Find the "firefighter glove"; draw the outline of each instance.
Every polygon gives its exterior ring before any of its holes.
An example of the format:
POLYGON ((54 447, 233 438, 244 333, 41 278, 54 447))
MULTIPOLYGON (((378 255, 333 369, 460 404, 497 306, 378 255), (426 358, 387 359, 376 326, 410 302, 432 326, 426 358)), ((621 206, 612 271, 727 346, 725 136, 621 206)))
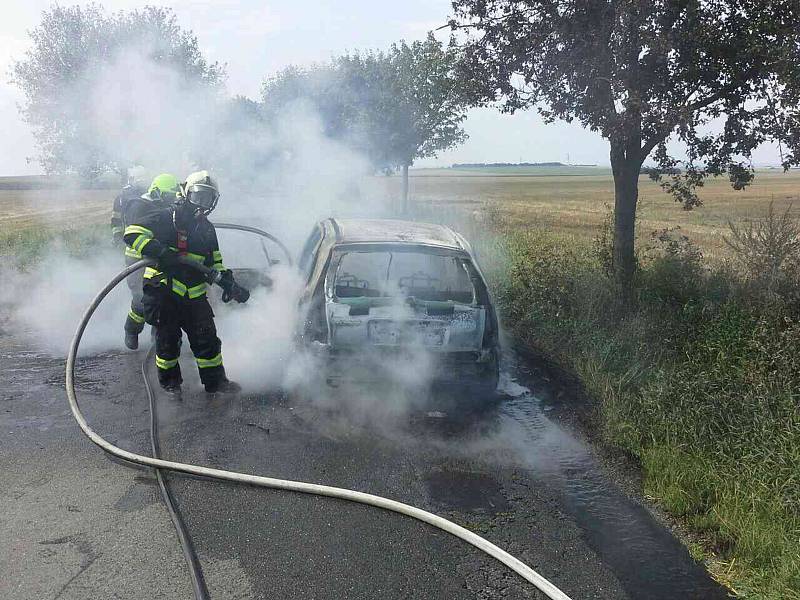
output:
POLYGON ((236 285, 232 272, 229 270, 224 270, 221 274, 217 283, 223 289, 222 300, 224 303, 228 303, 233 298, 234 288, 236 285))
POLYGON ((222 301, 225 303, 235 300, 240 303, 246 302, 249 298, 250 294, 248 290, 240 286, 236 283, 230 270, 227 270, 222 273, 219 284, 223 289, 222 301))
POLYGON ((178 259, 179 255, 176 251, 170 248, 166 247, 159 252, 158 258, 159 264, 161 268, 166 268, 175 267, 179 265, 178 259))
POLYGON ((234 284, 234 290, 233 299, 238 303, 245 303, 249 300, 250 294, 249 290, 237 284, 234 284))
POLYGON ((228 269, 221 272, 217 281, 220 286, 225 290, 229 289, 235 282, 232 271, 228 269))
POLYGON ((250 293, 247 289, 240 286, 234 282, 230 288, 223 291, 222 300, 226 303, 233 299, 240 303, 246 303, 250 296, 250 293))

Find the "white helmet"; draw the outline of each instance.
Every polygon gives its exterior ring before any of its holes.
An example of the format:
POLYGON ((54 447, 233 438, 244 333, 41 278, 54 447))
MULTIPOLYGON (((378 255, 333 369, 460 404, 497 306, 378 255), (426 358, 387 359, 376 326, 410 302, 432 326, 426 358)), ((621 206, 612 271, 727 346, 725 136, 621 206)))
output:
POLYGON ((182 187, 182 195, 188 202, 200 212, 207 215, 213 211, 216 206, 220 196, 219 190, 216 182, 209 174, 207 170, 191 173, 182 187))

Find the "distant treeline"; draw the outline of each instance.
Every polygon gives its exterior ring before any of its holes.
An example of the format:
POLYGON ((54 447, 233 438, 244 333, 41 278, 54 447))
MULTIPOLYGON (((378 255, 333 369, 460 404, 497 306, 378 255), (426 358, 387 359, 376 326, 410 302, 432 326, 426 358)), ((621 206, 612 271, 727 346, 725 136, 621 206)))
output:
POLYGON ((578 165, 566 164, 559 162, 542 162, 532 163, 526 162, 514 163, 499 162, 495 163, 455 163, 451 165, 451 168, 485 168, 508 167, 580 167, 597 166, 595 165, 578 165))
POLYGON ((682 170, 678 167, 671 167, 662 169, 657 167, 649 166, 642 166, 640 169, 640 174, 649 175, 653 179, 657 179, 661 175, 678 175, 682 173, 682 170))

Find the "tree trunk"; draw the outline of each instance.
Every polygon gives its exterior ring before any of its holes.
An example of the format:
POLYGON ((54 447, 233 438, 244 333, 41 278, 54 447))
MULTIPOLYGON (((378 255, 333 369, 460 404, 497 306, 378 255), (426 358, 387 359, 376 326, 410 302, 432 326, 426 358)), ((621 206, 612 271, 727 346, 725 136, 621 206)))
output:
POLYGON ((630 300, 634 275, 636 266, 635 249, 635 224, 638 195, 638 184, 641 162, 638 158, 628 158, 612 144, 611 158, 615 189, 614 229, 613 250, 613 262, 615 276, 623 295, 623 299, 630 300))
POLYGON ((402 167, 402 182, 401 203, 401 207, 400 211, 401 215, 405 217, 409 216, 409 165, 405 163, 402 167))

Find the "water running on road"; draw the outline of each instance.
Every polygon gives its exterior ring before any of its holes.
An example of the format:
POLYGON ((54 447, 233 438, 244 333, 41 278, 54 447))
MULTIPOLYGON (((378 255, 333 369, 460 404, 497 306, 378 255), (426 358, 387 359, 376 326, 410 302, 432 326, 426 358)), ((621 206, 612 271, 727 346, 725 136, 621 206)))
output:
POLYGON ((684 547, 640 505, 631 500, 612 483, 587 445, 545 415, 547 404, 529 390, 546 389, 548 383, 523 372, 518 367, 516 358, 511 355, 508 359, 508 370, 502 374, 500 389, 508 398, 501 408, 499 416, 501 430, 514 440, 516 453, 533 472, 534 477, 557 489, 564 499, 564 505, 581 528, 589 545, 611 569, 632 599, 653 600, 715 600, 729 597, 724 589, 713 581, 704 569, 693 561, 684 547))

